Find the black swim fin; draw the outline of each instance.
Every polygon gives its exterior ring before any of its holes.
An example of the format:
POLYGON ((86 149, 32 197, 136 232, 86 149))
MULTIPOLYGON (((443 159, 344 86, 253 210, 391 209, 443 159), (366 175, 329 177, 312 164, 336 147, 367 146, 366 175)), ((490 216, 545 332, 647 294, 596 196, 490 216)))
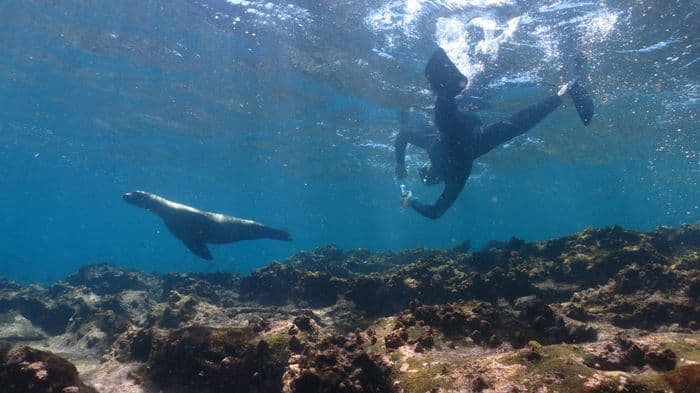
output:
POLYGON ((594 113, 594 104, 591 97, 583 85, 578 80, 569 87, 568 93, 572 99, 576 110, 584 126, 587 126, 592 120, 594 113))
POLYGON ((208 260, 212 260, 213 256, 208 248, 204 243, 196 241, 189 241, 183 240, 183 242, 191 252, 203 259, 208 260))
POLYGON ((589 74, 589 70, 587 64, 586 59, 583 53, 576 51, 567 63, 569 80, 574 82, 570 84, 567 92, 572 99, 576 110, 584 126, 587 126, 592 120, 594 113, 594 104, 592 99, 586 88, 585 83, 589 74))

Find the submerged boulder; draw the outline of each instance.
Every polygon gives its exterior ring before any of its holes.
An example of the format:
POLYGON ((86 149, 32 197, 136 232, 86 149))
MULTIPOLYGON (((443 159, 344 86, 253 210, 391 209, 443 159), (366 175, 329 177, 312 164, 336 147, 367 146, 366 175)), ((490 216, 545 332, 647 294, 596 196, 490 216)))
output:
POLYGON ((94 264, 81 267, 78 272, 66 278, 66 282, 75 287, 83 286, 89 289, 97 295, 106 295, 119 293, 126 290, 147 290, 159 284, 159 279, 155 276, 133 270, 116 267, 110 264, 94 264))
POLYGON ((139 336, 139 345, 134 346, 138 351, 139 357, 147 358, 144 376, 157 386, 168 391, 199 392, 221 392, 225 391, 244 392, 281 392, 282 378, 289 353, 286 343, 272 343, 260 338, 250 328, 239 328, 219 329, 195 326, 166 333, 152 331, 149 338, 139 336), (147 354, 143 346, 151 344, 147 354))
POLYGON ((75 366, 66 360, 52 353, 27 347, 20 347, 10 350, 0 344, 0 385, 2 393, 52 393, 56 392, 87 393, 98 393, 95 389, 85 385, 80 379, 75 366))

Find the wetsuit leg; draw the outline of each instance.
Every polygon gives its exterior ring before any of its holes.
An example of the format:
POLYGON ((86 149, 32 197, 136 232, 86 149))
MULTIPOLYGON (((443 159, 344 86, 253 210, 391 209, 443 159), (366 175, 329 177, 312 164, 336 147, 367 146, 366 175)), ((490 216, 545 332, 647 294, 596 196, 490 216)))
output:
POLYGON ((461 178, 450 181, 446 181, 444 191, 433 205, 424 204, 414 199, 411 199, 410 206, 419 213, 424 216, 431 219, 437 219, 443 215, 446 211, 455 201, 463 189, 466 182, 466 178, 461 178))
POLYGON ((533 104, 514 114, 505 120, 485 127, 478 132, 475 158, 487 153, 496 147, 519 135, 524 133, 533 127, 548 115, 562 103, 561 98, 555 95, 544 99, 537 103, 533 104))

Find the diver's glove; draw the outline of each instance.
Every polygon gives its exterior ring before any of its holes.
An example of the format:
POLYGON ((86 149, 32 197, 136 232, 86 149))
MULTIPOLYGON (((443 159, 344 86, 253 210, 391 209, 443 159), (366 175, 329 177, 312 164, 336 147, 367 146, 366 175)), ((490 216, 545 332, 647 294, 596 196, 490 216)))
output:
POLYGON ((402 183, 401 188, 401 201, 402 205, 404 208, 408 208, 410 206, 410 202, 412 197, 412 193, 411 191, 406 189, 404 185, 402 183))

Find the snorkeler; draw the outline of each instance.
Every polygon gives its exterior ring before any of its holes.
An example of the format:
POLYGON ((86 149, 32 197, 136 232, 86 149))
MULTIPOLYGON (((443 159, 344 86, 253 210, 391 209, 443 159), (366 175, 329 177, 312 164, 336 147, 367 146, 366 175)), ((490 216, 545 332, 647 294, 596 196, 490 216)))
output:
POLYGON ((431 205, 422 203, 412 197, 412 193, 402 187, 401 204, 406 208, 411 207, 423 216, 433 219, 440 218, 456 200, 463 188, 471 172, 473 161, 511 139, 526 132, 542 120, 562 103, 562 96, 569 94, 584 125, 588 125, 592 119, 594 107, 593 102, 579 81, 570 82, 561 87, 557 94, 530 105, 506 119, 484 127, 475 113, 459 111, 457 100, 467 85, 467 78, 457 69, 442 48, 438 48, 431 57, 425 69, 424 73, 436 98, 434 113, 434 122, 439 132, 435 135, 426 135, 408 131, 400 131, 395 140, 396 176, 400 179, 406 176, 405 159, 405 150, 408 143, 419 147, 427 151, 430 161, 418 171, 425 185, 432 185, 444 182, 445 189, 435 203, 431 205))

